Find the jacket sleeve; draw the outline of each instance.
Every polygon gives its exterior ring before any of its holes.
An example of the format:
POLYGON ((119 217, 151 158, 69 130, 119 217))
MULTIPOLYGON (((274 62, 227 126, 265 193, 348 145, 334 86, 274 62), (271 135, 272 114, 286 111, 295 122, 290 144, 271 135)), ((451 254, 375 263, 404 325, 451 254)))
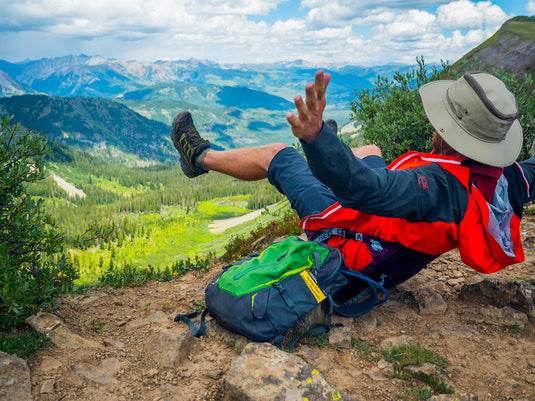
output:
POLYGON ((504 172, 508 180, 509 186, 509 194, 512 202, 517 202, 521 208, 525 202, 526 203, 535 200, 535 158, 533 158, 517 163, 515 163, 511 166, 506 168, 504 172))
POLYGON ((437 164, 406 170, 392 171, 386 168, 370 168, 369 164, 355 157, 348 146, 341 141, 325 124, 319 135, 313 142, 302 144, 309 165, 314 175, 332 190, 341 206, 380 216, 402 218, 412 222, 460 222, 468 204, 468 195, 460 182, 437 164))

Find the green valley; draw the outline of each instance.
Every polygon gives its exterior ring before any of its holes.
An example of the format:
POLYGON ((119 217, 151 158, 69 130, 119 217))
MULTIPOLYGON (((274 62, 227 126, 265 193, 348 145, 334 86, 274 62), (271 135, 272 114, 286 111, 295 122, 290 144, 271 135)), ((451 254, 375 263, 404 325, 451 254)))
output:
POLYGON ((212 173, 190 181, 183 175, 177 164, 159 164, 143 167, 131 167, 99 159, 79 151, 55 144, 56 152, 51 155, 46 164, 47 179, 31 184, 27 189, 32 196, 45 199, 46 209, 56 222, 58 230, 64 234, 70 246, 67 254, 80 273, 79 284, 94 283, 98 277, 110 269, 128 265, 141 269, 151 267, 161 269, 188 258, 198 257, 219 256, 223 253, 229 238, 247 234, 257 226, 262 226, 289 213, 289 207, 279 194, 266 182, 243 182, 212 173), (209 226, 213 221, 242 215, 279 202, 278 206, 269 211, 265 210, 259 218, 218 233, 211 232, 209 226), (84 194, 80 196, 71 196, 54 180, 53 173, 84 194))

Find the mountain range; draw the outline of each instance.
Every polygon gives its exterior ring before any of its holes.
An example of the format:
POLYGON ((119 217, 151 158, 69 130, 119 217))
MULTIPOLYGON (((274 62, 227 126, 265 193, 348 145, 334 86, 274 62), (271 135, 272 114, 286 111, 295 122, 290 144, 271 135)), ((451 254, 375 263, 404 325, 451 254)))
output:
MULTIPOLYGON (((349 121, 350 103, 354 98, 354 91, 372 86, 378 75, 389 77, 398 72, 404 73, 415 66, 395 64, 372 67, 333 64, 318 66, 300 60, 268 64, 242 64, 232 65, 192 59, 187 60, 147 62, 107 59, 97 56, 71 55, 50 59, 31 60, 15 63, 0 60, 0 114, 8 114, 24 126, 41 132, 54 140, 112 159, 174 161, 176 156, 169 138, 170 125, 177 112, 184 109, 191 111, 199 131, 216 146, 231 148, 279 141, 291 144, 294 140, 286 122, 286 113, 294 109, 293 99, 296 94, 303 94, 305 84, 313 79, 316 69, 321 68, 333 75, 328 90, 328 104, 325 117, 337 119, 340 127, 349 121)), ((495 35, 460 59, 454 66, 467 64, 482 70, 503 67, 510 72, 532 72, 535 64, 535 17, 515 17, 505 23, 495 35)))
MULTIPOLYGON (((53 139, 107 157, 116 159, 118 154, 127 159, 126 154, 133 153, 137 158, 167 161, 174 150, 169 140, 170 125, 177 112, 184 109, 191 110, 199 131, 216 146, 231 148, 280 141, 290 144, 295 141, 289 130, 285 117, 287 112, 294 109, 293 98, 298 93, 302 93, 306 83, 312 80, 318 67, 299 61, 268 64, 224 65, 208 61, 191 60, 146 62, 114 60, 80 55, 11 63, 0 60, 0 113, 12 115, 16 121, 53 139)), ((350 105, 355 89, 371 87, 378 74, 391 75, 413 67, 405 65, 386 65, 373 68, 333 64, 324 69, 333 75, 329 91, 328 114, 343 124, 349 120, 350 105)))

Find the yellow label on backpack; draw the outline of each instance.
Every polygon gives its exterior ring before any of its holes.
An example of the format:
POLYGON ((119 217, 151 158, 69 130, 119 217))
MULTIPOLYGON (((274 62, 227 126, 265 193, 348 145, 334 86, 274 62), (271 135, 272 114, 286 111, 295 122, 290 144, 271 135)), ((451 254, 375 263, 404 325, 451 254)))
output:
POLYGON ((318 303, 322 302, 326 297, 324 293, 321 289, 317 284, 315 280, 310 274, 309 272, 305 270, 300 273, 300 274, 304 281, 307 286, 308 287, 318 303))

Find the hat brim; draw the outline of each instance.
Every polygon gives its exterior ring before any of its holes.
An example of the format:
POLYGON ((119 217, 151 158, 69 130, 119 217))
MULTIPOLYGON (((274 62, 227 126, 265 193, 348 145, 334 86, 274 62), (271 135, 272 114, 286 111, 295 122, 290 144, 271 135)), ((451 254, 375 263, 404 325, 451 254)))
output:
POLYGON ((514 121, 506 135, 504 140, 500 142, 490 142, 482 141, 474 137, 454 120, 450 115, 447 109, 446 100, 446 91, 457 81, 447 80, 441 80, 428 83, 420 87, 419 91, 423 104, 426 115, 438 134, 453 148, 458 152, 469 158, 488 165, 499 167, 505 167, 513 164, 520 153, 523 141, 523 135, 521 126, 518 119, 514 121))

